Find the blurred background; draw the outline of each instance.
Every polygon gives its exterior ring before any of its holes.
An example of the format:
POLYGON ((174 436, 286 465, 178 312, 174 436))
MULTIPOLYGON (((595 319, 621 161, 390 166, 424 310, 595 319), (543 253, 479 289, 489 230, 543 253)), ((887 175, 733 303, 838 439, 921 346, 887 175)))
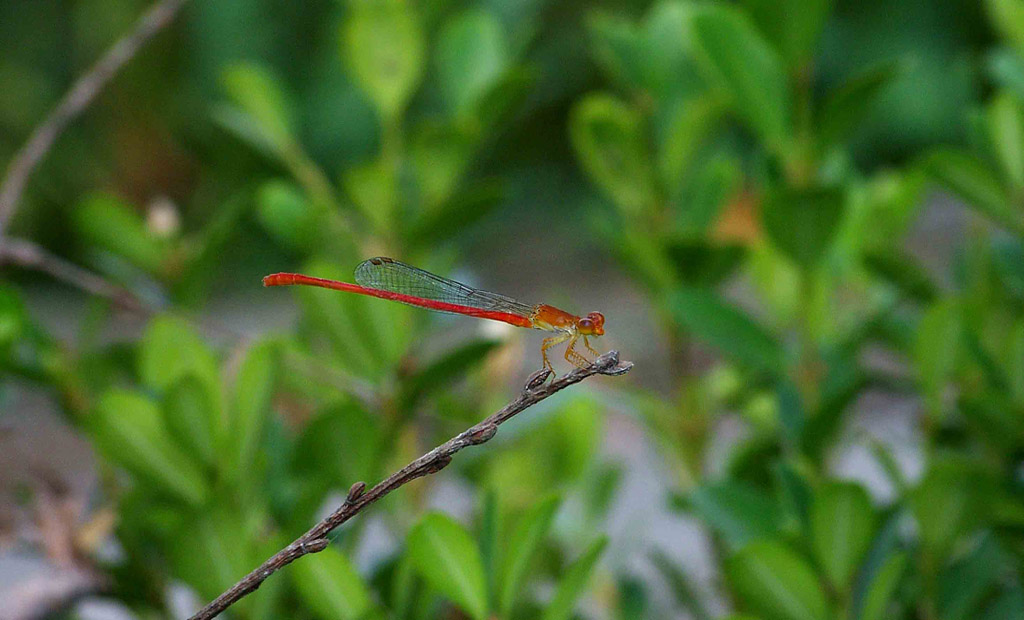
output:
MULTIPOLYGON (((606 335, 593 343, 637 364, 625 378, 594 377, 524 412, 484 447, 463 451, 445 471, 404 487, 335 532, 328 550, 290 565, 227 613, 238 619, 457 619, 1010 620, 1024 613, 1024 0, 777 0, 620 2, 323 0, 193 0, 139 52, 61 136, 33 173, 0 238, 0 619, 180 619, 192 613, 338 505, 352 482, 373 483, 512 400, 539 362, 541 333, 327 291, 261 288, 266 273, 292 270, 349 281, 358 261, 382 254, 525 301, 606 314, 606 335)), ((0 3, 0 162, 7 164, 70 87, 150 6, 145 0, 16 0, 0 3)))

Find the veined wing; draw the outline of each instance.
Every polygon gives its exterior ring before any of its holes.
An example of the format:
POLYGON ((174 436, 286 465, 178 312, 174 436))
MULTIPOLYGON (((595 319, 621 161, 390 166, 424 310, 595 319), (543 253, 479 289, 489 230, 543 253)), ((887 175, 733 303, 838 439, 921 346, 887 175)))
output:
POLYGON ((507 313, 529 319, 535 310, 535 306, 498 294, 476 289, 390 258, 378 257, 365 260, 356 267, 354 277, 357 284, 366 287, 490 312, 507 313))

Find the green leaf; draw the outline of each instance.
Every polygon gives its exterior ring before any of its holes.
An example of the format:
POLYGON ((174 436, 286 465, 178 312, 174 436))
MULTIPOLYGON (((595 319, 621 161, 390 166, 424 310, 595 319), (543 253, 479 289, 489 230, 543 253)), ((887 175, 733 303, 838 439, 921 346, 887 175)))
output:
MULTIPOLYGON (((799 390, 792 380, 786 380, 778 381, 775 391, 774 403, 769 395, 765 394, 765 405, 763 415, 767 413, 767 427, 776 420, 781 424, 781 434, 785 441, 790 442, 795 445, 802 441, 807 444, 818 438, 812 435, 814 426, 810 425, 812 433, 804 433, 808 426, 809 415, 804 406, 799 390)), ((754 407, 758 401, 749 402, 747 407, 754 407)), ((759 413, 755 407, 751 413, 759 413)))
MULTIPOLYGON (((616 585, 617 598, 613 619, 618 620, 644 620, 650 616, 650 605, 646 587, 642 579, 628 576, 616 578, 616 585)), ((701 617, 695 620, 706 620, 701 617)))
POLYGON ((840 143, 851 136, 871 111, 873 106, 880 96, 894 81, 900 74, 899 66, 892 64, 886 64, 854 77, 832 90, 822 104, 818 117, 819 121, 818 140, 823 147, 840 143))
POLYGON ((574 107, 570 119, 570 138, 581 164, 593 182, 601 188, 626 215, 635 216, 651 206, 654 200, 654 175, 642 116, 631 107, 608 94, 590 94, 574 107))
POLYGON ((381 449, 382 441, 381 419, 354 402, 340 402, 332 405, 320 413, 309 422, 295 442, 291 462, 292 468, 304 478, 322 477, 326 482, 325 486, 347 487, 356 481, 369 479, 374 476, 373 466, 381 449))
POLYGON ((851 483, 830 482, 823 485, 816 493, 812 503, 810 520, 813 548, 817 561, 837 592, 848 592, 854 575, 864 555, 871 545, 875 522, 875 516, 868 496, 862 487, 851 483))
POLYGON ((1019 586, 1007 590, 1000 595, 988 605, 984 609, 983 614, 979 616, 980 620, 1017 620, 1024 617, 1024 590, 1019 586))
POLYGON ((425 588, 422 587, 422 582, 416 573, 412 562, 407 553, 397 558, 390 583, 390 589, 389 606, 396 618, 409 619, 415 618, 413 611, 417 608, 417 604, 422 600, 425 588))
POLYGON ((1020 0, 984 0, 991 24, 1004 38, 1019 51, 1024 50, 1024 3, 1020 0))
POLYGON ((417 569, 428 582, 457 604, 474 619, 481 620, 486 617, 487 609, 486 583, 479 551, 467 531, 456 521, 441 513, 432 513, 423 518, 409 533, 407 541, 408 552, 417 569))
POLYGON ((591 41, 591 50, 597 61, 618 85, 628 90, 639 90, 643 84, 647 58, 646 41, 639 28, 629 21, 616 15, 600 13, 595 13, 588 16, 586 24, 591 41))
POLYGON ((247 187, 238 190, 224 200, 205 223, 202 229, 190 235, 181 249, 185 250, 183 269, 178 280, 174 282, 172 292, 179 305, 199 305, 208 298, 209 287, 221 272, 218 268, 222 262, 229 243, 236 241, 243 219, 252 210, 252 191, 247 187))
POLYGON ((893 240, 901 238, 908 232, 922 210, 927 186, 927 176, 916 166, 900 172, 889 171, 876 174, 862 189, 855 184, 851 189, 849 218, 852 225, 845 227, 839 241, 842 247, 857 247, 863 250, 894 248, 893 240))
POLYGON ((501 342, 497 340, 488 340, 480 339, 468 343, 445 353, 425 366, 404 382, 401 399, 402 407, 406 409, 412 408, 420 398, 438 389, 446 389, 450 383, 455 381, 467 374, 471 369, 479 365, 501 342))
POLYGON ((28 328, 29 318, 23 301, 15 289, 0 283, 0 354, 5 353, 8 347, 15 343, 28 328))
POLYGON ((553 597, 546 607, 542 616, 542 620, 567 620, 571 617, 578 598, 582 595, 599 560, 608 542, 606 537, 600 537, 575 561, 565 570, 561 579, 557 586, 553 597))
POLYGON ((814 50, 826 20, 832 8, 833 0, 745 0, 741 3, 747 10, 758 27, 782 55, 793 70, 799 70, 813 58, 814 50))
POLYGON ((167 255, 167 246, 159 239, 153 236, 139 215, 126 203, 110 195, 97 194, 83 200, 73 211, 73 218, 79 233, 88 243, 120 257, 151 274, 160 274, 167 255))
POLYGON ((319 238, 322 226, 320 215, 307 198, 296 186, 286 180, 276 179, 262 184, 257 192, 256 197, 258 218, 262 226, 278 241, 294 249, 306 251, 312 249, 319 238))
POLYGON ((593 523, 603 519, 607 515, 612 502, 621 484, 624 472, 621 465, 610 462, 600 464, 586 476, 585 486, 582 490, 582 517, 585 522, 593 523))
MULTIPOLYGON (((782 461, 778 461, 771 466, 771 477, 779 508, 781 529, 788 531, 798 530, 809 530, 811 494, 810 486, 804 473, 800 471, 795 463, 782 461)), ((786 394, 795 389, 791 384, 787 383, 785 388, 778 389, 780 402, 789 398, 786 394)))
POLYGON ((497 492, 492 488, 488 488, 482 494, 482 502, 481 515, 479 521, 479 546, 482 564, 487 582, 488 604, 489 610, 497 607, 497 599, 499 595, 499 564, 502 557, 499 546, 502 527, 502 514, 497 492))
POLYGON ((869 251, 864 254, 864 266, 873 274, 889 282, 906 295, 915 301, 926 304, 932 303, 939 294, 939 289, 927 272, 912 255, 897 248, 890 248, 885 250, 869 251))
POLYGON ((409 158, 419 194, 424 205, 424 211, 431 214, 448 200, 456 189, 473 152, 473 141, 462 131, 454 127, 427 124, 418 128, 413 135, 409 148, 409 158))
POLYGON ((911 495, 911 506, 918 525, 919 536, 922 544, 937 562, 941 562, 961 537, 973 531, 983 520, 991 497, 992 485, 990 478, 973 463, 950 459, 935 461, 911 495))
POLYGON ((369 0, 350 4, 350 14, 343 27, 342 53, 356 81, 374 102, 385 120, 399 118, 421 79, 424 67, 425 44, 424 37, 414 8, 397 0, 369 0))
POLYGON ((1024 316, 1010 329, 1005 345, 1006 349, 1003 365, 1013 397, 1018 404, 1024 404, 1024 316))
POLYGON ((777 341, 762 327, 737 308, 724 302, 712 291, 700 288, 679 288, 669 297, 669 306, 675 320, 688 329, 697 337, 711 344, 723 354, 749 365, 770 372, 778 371, 783 359, 782 349, 777 341))
MULTIPOLYGON (((238 610, 238 615, 251 620, 279 620, 281 612, 281 605, 286 600, 290 602, 292 598, 292 590, 283 574, 279 579, 266 582, 255 592, 249 594, 245 599, 252 599, 248 608, 244 606, 238 610)), ((286 546, 288 542, 280 531, 268 535, 265 531, 257 530, 256 544, 252 546, 253 551, 246 570, 247 571, 286 546)))
POLYGON ((394 164, 389 159, 382 158, 345 170, 343 182, 345 189, 352 200, 377 231, 383 232, 390 231, 394 227, 399 205, 399 193, 398 180, 394 164))
POLYGON ((913 352, 917 374, 926 403, 933 416, 939 415, 942 410, 944 389, 954 369, 960 351, 962 347, 961 343, 960 306, 954 299, 940 299, 929 308, 919 322, 913 352))
POLYGON ((697 238, 707 243, 708 232, 721 213, 723 206, 739 192, 744 181, 744 174, 738 161, 732 157, 719 155, 711 157, 701 162, 686 185, 672 200, 675 213, 674 229, 678 234, 697 238))
MULTIPOLYGON (((250 515, 241 514, 217 503, 201 511, 197 511, 182 521, 169 539, 165 541, 167 553, 176 578, 180 578, 194 588, 204 598, 215 597, 235 583, 251 569, 254 562, 262 561, 266 556, 257 558, 256 542, 258 521, 250 515)), ((238 603, 244 606, 239 611, 245 611, 251 602, 244 600, 238 603)))
POLYGON ((983 537, 980 542, 971 552, 943 571, 938 580, 937 589, 937 605, 939 616, 942 620, 965 620, 978 618, 981 605, 999 585, 1001 577, 1010 565, 1010 560, 990 533, 983 537))
POLYGON ((689 506, 700 518, 722 536, 727 545, 734 550, 738 550, 755 540, 773 536, 779 531, 779 509, 768 496, 756 488, 738 481, 729 481, 702 485, 687 497, 689 506))
POLYGON ((889 606, 907 566, 907 554, 897 552, 892 554, 881 566, 875 574, 866 591, 862 607, 859 616, 859 620, 884 620, 890 617, 889 606))
POLYGON ((536 72, 527 67, 517 66, 512 66, 503 73, 477 100, 475 108, 475 117, 476 123, 468 125, 475 136, 479 136, 486 130, 500 126, 526 98, 531 92, 532 87, 537 80, 536 72))
MULTIPOLYGON (((162 535, 159 541, 148 540, 143 554, 149 553, 153 542, 162 544, 170 564, 170 574, 191 586, 202 599, 211 600, 234 584, 255 566, 285 546, 288 541, 279 533, 272 534, 267 532, 268 515, 252 508, 228 507, 229 501, 205 506, 202 510, 186 516, 170 536, 162 535)), ((278 620, 281 616, 280 606, 286 595, 289 604, 294 606, 294 596, 287 587, 286 575, 263 582, 261 587, 233 605, 231 617, 249 620, 278 620)), ((135 569, 152 570, 152 558, 148 558, 135 569)), ((149 501, 143 499, 142 510, 160 510, 149 501)), ((152 538, 154 533, 150 530, 139 533, 152 538)), ((146 590, 142 589, 128 595, 136 596, 146 590)), ((142 584, 149 584, 148 578, 143 578, 142 584)), ((160 565, 164 567, 164 559, 161 555, 160 565)))
POLYGON ((194 505, 199 505, 206 499, 208 492, 206 480, 188 456, 179 450, 165 426, 161 413, 153 402, 136 393, 120 390, 110 390, 101 397, 89 422, 96 446, 108 459, 155 486, 157 490, 194 505))
POLYGON ((988 164, 971 154, 950 148, 935 150, 923 159, 923 169, 936 181, 958 196, 969 205, 998 224, 1016 231, 1024 231, 1024 224, 1020 215, 1014 211, 1010 203, 1006 189, 988 164))
POLYGON ((1018 98, 1005 92, 998 94, 988 105, 985 115, 989 140, 994 149, 997 160, 1001 165, 1004 176, 1016 191, 1024 190, 1024 110, 1018 98))
POLYGON ((697 159, 698 153, 720 121, 722 113, 722 107, 720 103, 711 98, 699 97, 676 105, 672 110, 659 146, 658 155, 658 169, 662 180, 671 195, 675 195, 684 187, 687 174, 697 159))
POLYGON ((138 357, 139 375, 144 385, 159 392, 163 392, 184 377, 190 375, 202 382, 209 394, 214 395, 214 402, 218 404, 220 395, 219 374, 215 357, 191 325, 183 319, 163 314, 151 320, 141 340, 138 357))
POLYGON ((587 17, 587 31, 590 36, 590 47, 598 64, 615 84, 629 90, 639 90, 643 82, 645 42, 640 29, 626 18, 613 14, 595 11, 587 17))
POLYGON ((174 436, 185 448, 199 456, 206 465, 214 464, 216 442, 219 435, 219 413, 214 404, 212 396, 200 380, 190 375, 186 375, 172 385, 164 394, 164 408, 169 429, 174 436))
POLYGON ((698 594, 699 588, 691 582, 691 578, 666 555, 660 551, 656 551, 652 557, 653 563, 662 575, 680 606, 687 611, 694 620, 710 620, 711 616, 698 594))
POLYGON ((734 9, 714 6, 696 12, 691 23, 693 40, 700 58, 710 77, 728 96, 733 107, 772 150, 779 151, 788 142, 791 129, 791 103, 786 74, 778 54, 758 32, 743 14, 734 9))
POLYGON ((726 572, 735 591, 751 610, 769 620, 824 620, 829 617, 828 604, 817 578, 807 562, 788 547, 777 542, 765 541, 750 544, 726 562, 726 572))
POLYGON ((519 519, 509 541, 505 558, 500 595, 499 609, 503 617, 510 617, 516 598, 522 587, 532 560, 536 555, 551 525, 560 502, 559 497, 551 497, 535 505, 519 519))
POLYGON ((461 116, 474 110, 479 100, 497 81, 506 69, 509 61, 509 51, 501 25, 489 12, 476 8, 465 11, 447 21, 439 36, 436 49, 439 79, 444 90, 455 111, 461 116))
POLYGON ((1005 48, 997 48, 987 55, 986 64, 988 72, 993 82, 1009 90, 1019 97, 1024 97, 1024 58, 1013 50, 1005 48))
POLYGON ((503 183, 498 180, 485 179, 472 183, 437 207, 416 220, 411 227, 408 237, 415 247, 430 248, 447 241, 471 228, 476 223, 486 217, 500 205, 505 197, 505 188, 503 183))
POLYGON ((674 265, 660 248, 650 242, 650 236, 636 227, 624 226, 621 221, 615 221, 611 218, 594 215, 590 218, 592 226, 600 232, 601 237, 634 279, 651 291, 662 293, 672 288, 676 283, 674 265))
POLYGON ((259 448, 267 418, 270 414, 270 403, 275 387, 279 355, 277 343, 272 341, 260 341, 250 347, 235 379, 233 405, 230 410, 228 456, 231 470, 239 474, 249 469, 259 448))
POLYGON ((528 433, 515 438, 516 449, 507 451, 488 461, 485 480, 493 484, 501 497, 524 497, 524 493, 534 495, 533 488, 558 488, 577 483, 592 465, 601 438, 604 409, 590 397, 575 396, 566 400, 528 433))
POLYGON ((1009 297, 1014 297, 1018 300, 1024 300, 1024 237, 1018 239, 1005 236, 992 239, 991 256, 992 266, 1001 284, 1009 297))
POLYGON ((681 99, 703 99, 708 91, 692 53, 689 32, 690 19, 697 8, 695 3, 671 1, 652 3, 642 25, 642 49, 639 54, 641 83, 645 95, 652 96, 658 103, 681 99))
MULTIPOLYGON (((333 346, 336 362, 350 372, 361 377, 377 377, 397 362, 406 349, 413 324, 410 320, 410 308, 401 304, 357 295, 340 294, 334 291, 304 287, 295 287, 305 312, 311 323, 333 346)), ((338 280, 351 280, 351 273, 345 275, 332 263, 316 260, 305 267, 304 272, 314 276, 338 280)))
POLYGON ((764 227, 773 244, 805 269, 813 267, 829 252, 845 213, 846 197, 841 188, 818 188, 802 190, 780 187, 771 192, 765 201, 762 214, 764 227))
POLYGON ((240 136, 247 139, 258 147, 270 146, 278 154, 293 142, 291 113, 285 92, 275 77, 264 68, 253 64, 241 63, 227 67, 222 76, 223 86, 228 96, 237 107, 252 122, 251 129, 258 133, 254 136, 246 136, 243 131, 240 136))
POLYGON ((368 587, 345 555, 332 545, 323 551, 300 558, 288 569, 297 593, 302 602, 312 613, 314 617, 323 620, 360 620, 371 609, 372 603, 368 587))

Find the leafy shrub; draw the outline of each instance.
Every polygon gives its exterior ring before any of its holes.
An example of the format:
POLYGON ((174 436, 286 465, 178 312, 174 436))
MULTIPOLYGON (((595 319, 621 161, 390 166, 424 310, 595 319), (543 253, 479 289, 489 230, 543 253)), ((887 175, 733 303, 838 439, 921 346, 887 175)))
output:
MULTIPOLYGON (((333 534, 329 549, 297 561, 231 610, 239 618, 634 618, 729 615, 763 620, 1016 618, 1024 616, 1024 488, 1024 7, 1019 0, 953 3, 957 10, 906 0, 888 3, 659 0, 645 7, 558 7, 550 3, 410 3, 384 0, 282 9, 270 2, 197 3, 182 32, 195 52, 171 73, 150 57, 100 110, 128 127, 136 89, 156 101, 184 100, 195 113, 167 122, 194 159, 194 181, 173 200, 146 202, 117 179, 116 146, 71 132, 46 173, 65 181, 35 192, 15 224, 146 302, 142 335, 112 342, 101 334, 118 320, 107 300, 93 300, 73 340, 52 336, 23 298, 32 280, 0 285, 0 368, 59 397, 65 417, 97 450, 103 501, 116 513, 116 558, 87 545, 78 552, 111 579, 112 595, 141 615, 168 614, 167 586, 183 582, 202 600, 211 599, 309 527, 355 480, 376 481, 505 402, 508 376, 519 372, 515 345, 488 335, 436 346, 432 318, 401 305, 317 290, 296 290, 294 324, 252 339, 199 313, 226 280, 243 280, 272 262, 338 280, 362 257, 388 253, 442 273, 461 263, 467 236, 528 216, 524 196, 567 195, 566 220, 618 265, 644 297, 668 347, 667 389, 613 386, 539 406, 487 450, 460 460, 443 477, 474 499, 473 506, 438 512, 426 480, 409 486, 333 534), (625 467, 600 453, 609 403, 638 419, 669 476, 668 511, 699 524, 710 542, 715 586, 710 590, 668 549, 634 549, 601 533, 625 467), (888 438, 858 432, 858 413, 880 398, 913 404, 920 473, 898 459, 888 438), (931 266, 915 251, 914 224, 947 196, 955 196, 961 238, 949 265, 931 266), (852 444, 865 448, 885 481, 879 486, 843 475, 835 459, 852 444), (300 27, 320 34, 279 49, 300 27), (723 443, 721 426, 738 420, 742 432, 723 443), (98 172, 76 162, 88 150, 98 172), (631 572, 637 560, 661 575, 631 572), (71 218, 47 218, 64 204, 71 218)), ((32 116, 0 97, 0 122, 28 129, 32 116)), ((43 24, 43 8, 1 8, 26 24, 43 24)), ((0 75, 31 84, 14 53, 0 75)), ((620 340, 626 358, 645 347, 620 340)))

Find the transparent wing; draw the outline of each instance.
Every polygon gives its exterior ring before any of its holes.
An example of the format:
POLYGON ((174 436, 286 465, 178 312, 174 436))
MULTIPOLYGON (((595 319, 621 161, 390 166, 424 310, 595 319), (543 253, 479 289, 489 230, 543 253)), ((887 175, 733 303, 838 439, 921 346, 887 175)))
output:
POLYGON ((476 289, 395 260, 383 257, 378 257, 365 260, 356 267, 354 276, 356 283, 362 286, 416 297, 490 311, 509 313, 528 318, 534 313, 535 307, 498 294, 476 289))

